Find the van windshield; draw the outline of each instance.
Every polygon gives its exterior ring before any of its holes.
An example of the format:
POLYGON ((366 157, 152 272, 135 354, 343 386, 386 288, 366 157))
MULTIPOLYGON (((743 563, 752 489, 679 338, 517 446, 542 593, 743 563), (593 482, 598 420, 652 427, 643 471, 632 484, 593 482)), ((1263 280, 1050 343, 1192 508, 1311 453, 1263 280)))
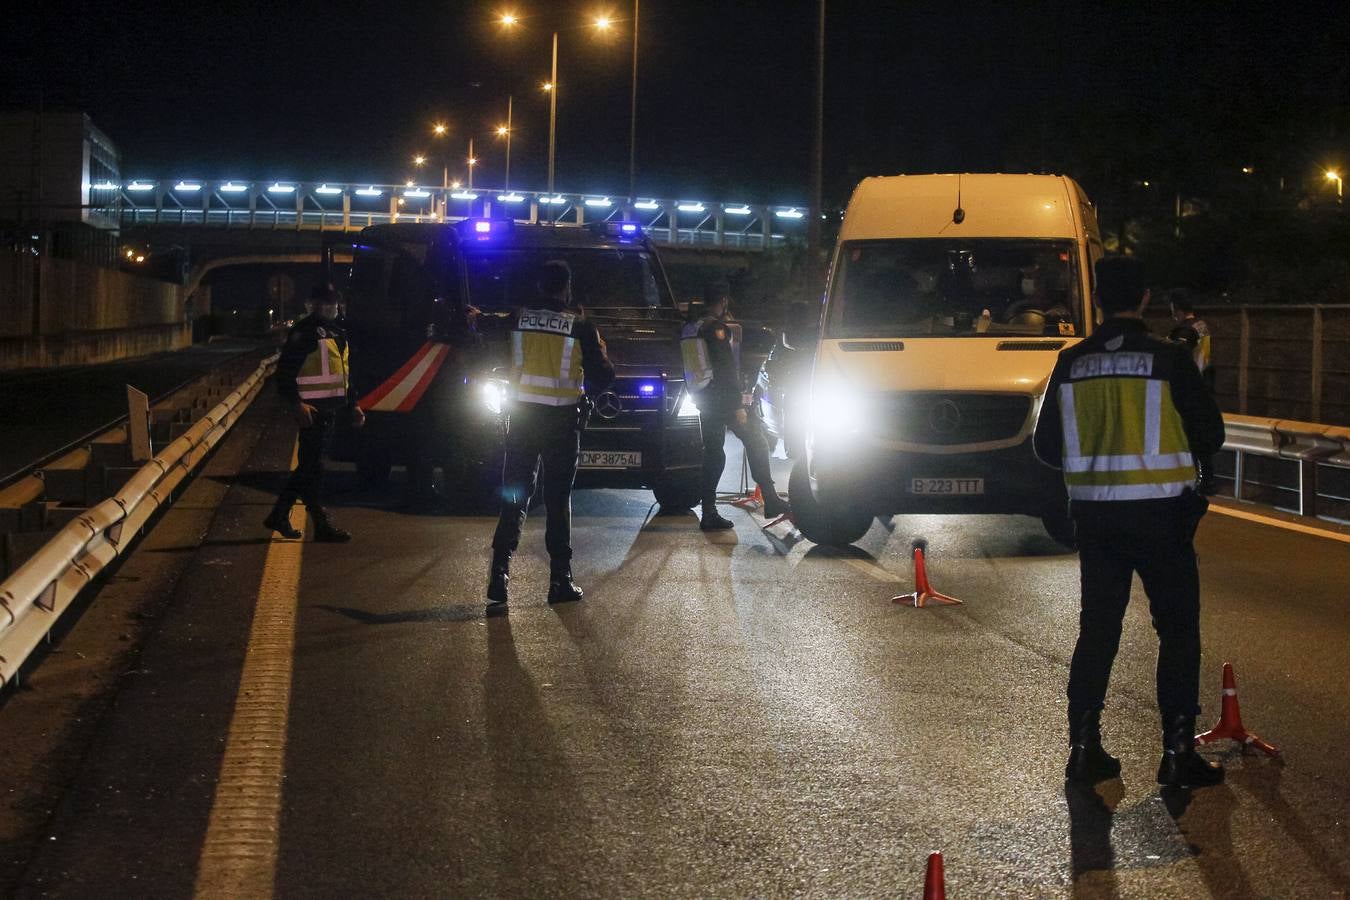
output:
POLYGON ((1082 306, 1076 247, 1071 240, 983 239, 907 239, 852 241, 843 243, 830 297, 826 334, 833 338, 876 337, 1039 335, 1071 336, 1082 333, 1082 306))
POLYGON ((470 305, 486 312, 505 311, 528 305, 538 298, 535 283, 540 264, 553 259, 565 260, 573 272, 573 301, 587 309, 668 307, 672 305, 649 254, 640 250, 560 248, 550 247, 465 253, 470 305))

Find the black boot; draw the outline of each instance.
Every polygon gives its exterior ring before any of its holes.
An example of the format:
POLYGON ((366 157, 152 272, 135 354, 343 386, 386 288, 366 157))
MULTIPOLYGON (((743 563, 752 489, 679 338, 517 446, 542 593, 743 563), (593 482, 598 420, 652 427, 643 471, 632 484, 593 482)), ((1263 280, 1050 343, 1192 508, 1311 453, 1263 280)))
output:
POLYGON ((1105 751, 1101 739, 1099 710, 1092 710, 1078 717, 1078 721, 1071 724, 1071 749, 1065 772, 1066 780, 1089 784, 1094 784, 1119 776, 1121 769, 1119 760, 1105 751))
POLYGON ((731 529, 735 527, 733 522, 723 517, 717 512, 715 504, 710 504, 705 502, 702 507, 702 516, 700 522, 700 529, 705 532, 731 529))
POLYGON ((494 552, 490 573, 490 578, 486 594, 486 609, 488 614, 492 615, 506 612, 509 599, 509 572, 510 556, 494 552))
POLYGON ((297 497, 293 492, 283 491, 278 497, 270 513, 263 521, 265 527, 285 538, 292 540, 302 538, 302 533, 293 527, 289 519, 290 511, 297 497))
POLYGON ((315 524, 314 537, 317 542, 344 543, 352 539, 351 533, 337 526, 332 522, 327 513, 322 507, 315 507, 309 510, 315 524))
POLYGON ((551 568, 550 583, 547 602, 553 604, 578 601, 584 597, 583 590, 573 583, 569 561, 553 562, 551 568))
POLYGON ((764 500, 763 511, 764 517, 768 519, 774 519, 791 514, 790 505, 778 495, 772 484, 762 489, 764 500))
POLYGON ((1224 769, 1220 764, 1206 760, 1195 749, 1195 720, 1193 716, 1180 715, 1165 721, 1164 732, 1164 751, 1159 767, 1157 778, 1158 784, 1180 788, 1198 788, 1220 784, 1224 778, 1224 769))

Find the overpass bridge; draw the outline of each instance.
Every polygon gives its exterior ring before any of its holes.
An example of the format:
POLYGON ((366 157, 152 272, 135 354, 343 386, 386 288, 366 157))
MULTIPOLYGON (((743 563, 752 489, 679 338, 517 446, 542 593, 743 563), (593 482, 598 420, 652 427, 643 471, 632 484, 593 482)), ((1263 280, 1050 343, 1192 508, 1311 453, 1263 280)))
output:
MULTIPOLYGON (((490 510, 423 511, 400 505, 398 491, 361 487, 339 466, 331 506, 357 540, 344 546, 276 541, 259 525, 294 451, 294 425, 269 391, 221 416, 233 429, 195 426, 183 437, 218 441, 197 479, 179 484, 176 504, 155 521, 128 506, 130 526, 147 532, 0 706, 5 765, 0 765, 2 892, 19 896, 463 896, 468 895, 919 896, 926 852, 942 849, 953 895, 1073 897, 1329 897, 1350 891, 1350 759, 1337 748, 1350 723, 1344 685, 1350 533, 1344 526, 1224 499, 1197 537, 1203 585, 1203 726, 1218 716, 1221 663, 1235 664, 1246 726, 1284 749, 1283 760, 1210 748, 1229 767, 1226 785, 1192 793, 1159 791, 1153 779, 1158 747, 1152 680, 1157 646, 1142 595, 1130 606, 1108 703, 1107 744, 1124 759, 1123 778, 1088 791, 1064 786, 1063 690, 1076 631, 1078 562, 1028 518, 900 515, 877 521, 852 550, 830 550, 734 509, 735 531, 705 536, 692 515, 654 517, 642 491, 579 491, 574 502, 574 568, 588 595, 582 603, 550 608, 543 602, 548 566, 539 522, 530 522, 514 568, 510 616, 484 620, 481 597, 494 518, 490 510), (915 610, 890 603, 914 581, 910 541, 929 539, 928 575, 964 606, 915 610)), ((1264 458, 1329 463, 1350 434, 1323 429, 1302 447, 1279 438, 1284 423, 1237 422, 1235 449, 1264 458)), ((164 450, 162 480, 181 481, 193 448, 180 461, 164 450)), ((1255 496, 1240 467, 1227 466, 1238 499, 1255 496)), ((741 491, 734 441, 724 491, 741 491)))
POLYGON ((638 222, 655 241, 666 246, 739 251, 773 250, 804 241, 806 207, 736 202, 495 189, 359 183, 214 181, 196 179, 138 179, 122 183, 100 182, 89 185, 92 206, 106 219, 119 222, 124 232, 151 231, 161 228, 209 228, 299 232, 350 231, 388 222, 451 222, 478 216, 509 217, 521 223, 549 222, 576 226, 620 218, 638 222))

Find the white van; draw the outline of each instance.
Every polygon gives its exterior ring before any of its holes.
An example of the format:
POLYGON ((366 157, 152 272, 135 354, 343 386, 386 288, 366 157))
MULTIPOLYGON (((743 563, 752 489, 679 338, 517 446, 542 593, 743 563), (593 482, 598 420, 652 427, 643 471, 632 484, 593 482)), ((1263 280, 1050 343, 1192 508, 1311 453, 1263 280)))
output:
POLYGON ((1081 188, 1070 177, 996 174, 871 177, 858 185, 848 205, 834 254, 811 381, 805 455, 793 468, 789 490, 797 524, 816 543, 843 545, 861 538, 877 515, 900 513, 1016 513, 1040 517, 1049 533, 1064 544, 1073 541, 1061 475, 1034 458, 1030 436, 1058 351, 1091 332, 1092 265, 1103 253, 1095 212, 1081 188))

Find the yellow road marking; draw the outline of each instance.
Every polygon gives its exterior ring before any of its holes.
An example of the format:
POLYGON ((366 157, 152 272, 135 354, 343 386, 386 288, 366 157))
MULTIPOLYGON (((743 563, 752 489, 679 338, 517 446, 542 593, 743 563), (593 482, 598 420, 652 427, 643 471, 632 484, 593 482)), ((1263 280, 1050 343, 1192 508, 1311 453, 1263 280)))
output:
POLYGON ((1256 522, 1284 529, 1326 538, 1350 544, 1350 535, 1317 528, 1310 526, 1270 517, 1259 514, 1214 503, 1210 505, 1210 510, 1227 516, 1256 522))
MULTIPOLYGON (((273 897, 277 856, 295 636, 295 625, 303 542, 273 540, 268 549, 238 691, 198 869, 193 897, 262 900, 273 897)), ((304 533, 307 513, 299 506, 294 526, 304 533)))

